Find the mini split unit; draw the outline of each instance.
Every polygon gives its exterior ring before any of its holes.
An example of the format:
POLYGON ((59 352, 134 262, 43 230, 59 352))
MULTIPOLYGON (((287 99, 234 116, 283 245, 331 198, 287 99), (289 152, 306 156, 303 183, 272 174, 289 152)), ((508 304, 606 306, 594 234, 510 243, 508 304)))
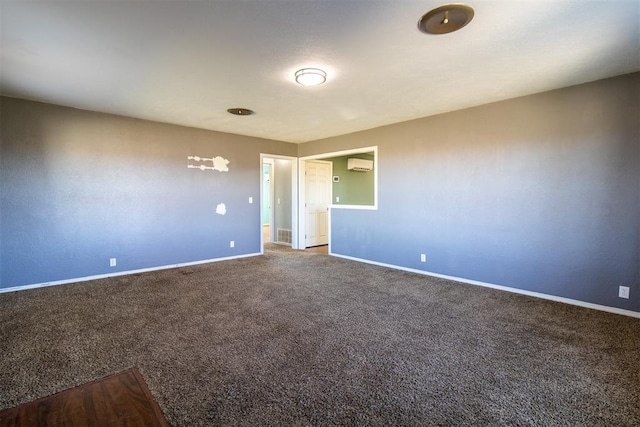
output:
POLYGON ((371 171, 373 168, 373 161, 364 159, 354 158, 349 158, 347 164, 348 170, 361 171, 371 171))

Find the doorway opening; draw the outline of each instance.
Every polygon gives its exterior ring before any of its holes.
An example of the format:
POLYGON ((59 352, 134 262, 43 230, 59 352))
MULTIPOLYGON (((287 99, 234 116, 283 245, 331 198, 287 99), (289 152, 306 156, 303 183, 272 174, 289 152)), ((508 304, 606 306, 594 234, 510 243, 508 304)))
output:
POLYGON ((298 183, 297 165, 294 157, 261 154, 260 159, 261 174, 260 197, 260 225, 261 253, 264 253, 264 243, 273 243, 291 246, 294 250, 298 248, 298 229, 297 225, 298 207, 297 189, 298 183))
POLYGON ((304 213, 305 219, 305 248, 327 246, 329 242, 329 208, 332 198, 332 173, 333 163, 329 161, 317 160, 310 160, 305 163, 305 190, 304 205, 305 209, 304 213))

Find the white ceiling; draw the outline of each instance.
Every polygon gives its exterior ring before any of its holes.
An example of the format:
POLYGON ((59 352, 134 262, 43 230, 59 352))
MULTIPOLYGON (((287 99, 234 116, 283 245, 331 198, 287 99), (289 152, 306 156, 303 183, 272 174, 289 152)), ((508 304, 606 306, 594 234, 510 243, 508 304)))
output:
POLYGON ((12 1, 0 0, 1 32, 0 89, 4 95, 201 128, 299 143, 619 75, 640 70, 640 0, 469 0, 476 18, 459 32, 437 36, 420 33, 416 24, 422 15, 445 1, 360 0, 244 0, 208 1, 26 0, 12 1), (301 67, 320 67, 328 73, 328 81, 320 87, 306 88, 294 83, 293 73, 301 67), (232 106, 254 109, 257 114, 247 117, 232 116, 225 111, 232 106))

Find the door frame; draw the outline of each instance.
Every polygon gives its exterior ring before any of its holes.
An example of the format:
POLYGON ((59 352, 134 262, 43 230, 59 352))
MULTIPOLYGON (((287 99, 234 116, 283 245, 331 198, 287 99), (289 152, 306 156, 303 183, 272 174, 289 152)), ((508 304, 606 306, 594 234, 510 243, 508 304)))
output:
MULTIPOLYGON (((260 185, 260 207, 258 220, 260 240, 260 253, 264 255, 264 244, 262 219, 263 193, 263 169, 264 159, 278 159, 291 161, 291 206, 292 242, 292 249, 299 249, 299 229, 298 222, 299 216, 298 211, 299 203, 298 199, 299 195, 298 188, 299 178, 297 157, 264 153, 260 153, 259 165, 260 175, 259 173, 260 185)), ((273 225, 273 204, 272 202, 271 222, 273 225)), ((272 172, 272 181, 275 186, 273 178, 273 169, 272 172)), ((273 198, 273 190, 271 196, 273 198)), ((272 232, 270 227, 270 233, 272 232)))

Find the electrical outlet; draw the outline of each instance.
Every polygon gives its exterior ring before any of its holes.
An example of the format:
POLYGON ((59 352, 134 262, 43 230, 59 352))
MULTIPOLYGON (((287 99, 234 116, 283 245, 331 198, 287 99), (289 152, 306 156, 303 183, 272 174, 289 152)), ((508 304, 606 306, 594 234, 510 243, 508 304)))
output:
POLYGON ((336 196, 336 203, 339 203, 340 201, 340 197, 338 196, 336 196))
POLYGON ((230 241, 230 246, 232 249, 235 245, 235 242, 233 241, 234 240, 230 241))
POLYGON ((622 298, 629 299, 630 289, 629 287, 623 286, 619 286, 619 297, 622 298))
POLYGON ((421 262, 426 262, 426 254, 421 254, 420 258, 421 262))
POLYGON ((110 267, 115 267, 117 263, 116 258, 110 258, 110 267))
POLYGON ((253 202, 253 197, 249 197, 249 203, 252 204, 253 202))

